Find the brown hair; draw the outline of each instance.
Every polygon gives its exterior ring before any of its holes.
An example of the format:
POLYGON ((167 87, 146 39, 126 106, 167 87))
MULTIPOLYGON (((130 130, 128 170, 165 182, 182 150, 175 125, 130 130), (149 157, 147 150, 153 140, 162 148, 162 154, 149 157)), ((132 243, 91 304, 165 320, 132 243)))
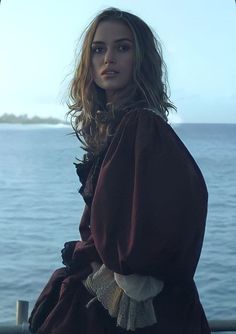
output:
POLYGON ((168 85, 166 66, 163 59, 161 46, 154 34, 147 24, 137 16, 127 12, 114 8, 108 8, 95 17, 86 29, 80 56, 76 70, 70 86, 70 100, 68 104, 70 110, 67 114, 71 116, 71 123, 76 135, 83 144, 83 149, 93 154, 97 154, 102 150, 108 139, 112 134, 112 126, 122 113, 133 107, 144 107, 154 110, 158 110, 166 121, 170 108, 176 109, 169 99, 167 91, 168 85), (100 22, 105 21, 118 20, 126 24, 130 29, 133 34, 135 43, 135 50, 133 74, 133 80, 126 90, 119 94, 118 102, 111 105, 106 105, 105 92, 94 83, 91 68, 91 45, 97 28, 100 22))

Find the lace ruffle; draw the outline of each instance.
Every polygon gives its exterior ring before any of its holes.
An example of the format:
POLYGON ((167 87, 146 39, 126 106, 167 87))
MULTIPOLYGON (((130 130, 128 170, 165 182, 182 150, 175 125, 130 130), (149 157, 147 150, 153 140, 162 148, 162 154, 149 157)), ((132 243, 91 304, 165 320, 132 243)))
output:
POLYGON ((90 158, 90 159, 80 163, 73 163, 76 167, 76 171, 81 183, 81 188, 80 186, 79 192, 82 196, 85 202, 88 206, 92 206, 91 205, 94 194, 99 173, 102 162, 104 158, 105 152, 106 151, 102 152, 98 155, 98 156, 90 158))
POLYGON ((150 326, 156 323, 157 321, 152 301, 152 298, 148 299, 144 301, 137 301, 131 298, 119 287, 114 278, 114 273, 107 268, 103 265, 94 273, 90 274, 84 282, 83 282, 88 291, 94 295, 108 311, 111 317, 115 317, 117 320, 117 325, 124 329, 133 331, 137 328, 141 328, 145 327, 150 326))
POLYGON ((151 276, 143 276, 135 274, 129 275, 122 275, 115 273, 114 274, 114 278, 120 288, 131 298, 137 301, 144 301, 148 299, 153 298, 160 293, 163 289, 164 285, 163 281, 158 280, 155 278, 151 276))

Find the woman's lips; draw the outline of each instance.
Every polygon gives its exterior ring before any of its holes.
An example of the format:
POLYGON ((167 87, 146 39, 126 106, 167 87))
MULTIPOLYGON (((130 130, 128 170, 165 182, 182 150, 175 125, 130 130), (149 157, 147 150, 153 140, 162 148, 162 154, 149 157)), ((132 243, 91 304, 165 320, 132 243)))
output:
POLYGON ((110 75, 108 76, 112 75, 111 76, 118 74, 119 72, 111 68, 106 68, 108 69, 104 69, 101 73, 101 75, 110 75))
POLYGON ((101 75, 104 77, 114 77, 118 75, 119 73, 120 72, 109 71, 107 72, 105 72, 101 75))

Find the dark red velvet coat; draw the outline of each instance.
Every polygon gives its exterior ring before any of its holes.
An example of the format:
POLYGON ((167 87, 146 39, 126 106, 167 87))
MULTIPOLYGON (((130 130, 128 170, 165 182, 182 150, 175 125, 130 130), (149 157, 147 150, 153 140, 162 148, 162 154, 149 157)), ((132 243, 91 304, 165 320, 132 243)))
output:
POLYGON ((86 203, 80 226, 82 241, 78 241, 73 254, 73 260, 78 264, 76 272, 68 274, 63 267, 55 272, 39 298, 31 315, 30 322, 34 324, 35 332, 42 334, 99 334, 128 333, 116 326, 116 322, 108 314, 98 302, 86 309, 85 304, 92 298, 82 285, 81 280, 91 272, 90 261, 99 261, 115 272, 125 275, 133 274, 150 275, 164 281, 164 289, 153 301, 158 323, 150 327, 136 330, 135 333, 152 334, 205 334, 210 333, 204 312, 200 302, 193 278, 201 251, 204 233, 207 210, 207 189, 201 173, 196 163, 184 145, 169 125, 159 116, 148 110, 133 110, 125 114, 118 125, 114 136, 105 153, 95 161, 77 165, 77 170, 82 184, 81 191, 86 203))

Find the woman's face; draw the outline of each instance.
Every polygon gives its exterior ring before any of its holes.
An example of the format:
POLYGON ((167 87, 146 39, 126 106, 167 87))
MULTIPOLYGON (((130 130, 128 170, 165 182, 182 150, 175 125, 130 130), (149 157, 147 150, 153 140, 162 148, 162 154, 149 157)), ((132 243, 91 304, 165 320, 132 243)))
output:
POLYGON ((104 21, 98 24, 92 43, 92 66, 94 82, 101 88, 105 90, 107 101, 108 102, 112 101, 112 97, 114 93, 125 88, 132 80, 132 75, 134 59, 134 42, 132 33, 129 28, 125 23, 118 21, 104 21))

